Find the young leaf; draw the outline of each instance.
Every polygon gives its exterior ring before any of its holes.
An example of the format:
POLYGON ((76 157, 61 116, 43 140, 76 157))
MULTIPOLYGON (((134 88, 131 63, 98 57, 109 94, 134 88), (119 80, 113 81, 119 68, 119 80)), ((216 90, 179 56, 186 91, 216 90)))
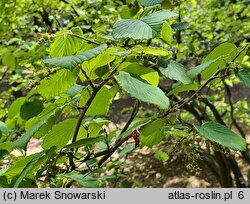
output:
POLYGON ((149 47, 143 47, 139 45, 135 46, 134 46, 131 51, 132 51, 133 55, 134 53, 137 54, 141 54, 152 55, 161 57, 162 56, 164 57, 169 55, 169 53, 166 49, 157 47, 153 47, 147 46, 149 47))
POLYGON ((187 73, 187 71, 185 67, 181 64, 175 61, 171 61, 173 60, 169 61, 161 61, 159 64, 160 68, 159 69, 162 74, 167 77, 171 79, 173 79, 182 82, 184 84, 188 84, 192 82, 187 73))
POLYGON ((102 67, 113 61, 115 58, 116 57, 112 55, 115 51, 116 53, 118 49, 116 48, 109 48, 103 51, 103 52, 92 59, 88 61, 83 62, 82 66, 86 72, 88 76, 92 79, 94 79, 94 72, 97 68, 102 67))
POLYGON ((144 17, 139 20, 127 19, 123 19, 115 23, 113 27, 113 37, 118 39, 122 38, 143 39, 151 39, 155 37, 160 34, 162 25, 164 21, 177 15, 173 12, 162 10, 148 15, 144 17))
MULTIPOLYGON (((50 132, 45 136, 42 146, 45 149, 49 149, 54 146, 56 146, 58 150, 59 149, 65 146, 73 136, 75 129, 77 121, 77 119, 67 119, 63 121, 54 126, 50 132)), ((87 134, 83 127, 81 127, 79 133, 77 134, 85 135, 87 134)))
POLYGON ((170 45, 172 41, 172 36, 173 34, 171 26, 166 22, 164 22, 162 27, 161 34, 161 39, 165 42, 170 45))
POLYGON ((160 143, 164 137, 164 126, 166 125, 166 121, 163 119, 158 119, 151 122, 144 126, 139 136, 139 138, 142 144, 148 146, 148 147, 152 147, 155 145, 160 143))
POLYGON ((169 92, 167 95, 168 96, 178 93, 192 90, 197 90, 199 86, 198 84, 193 83, 191 84, 183 84, 179 86, 178 86, 169 92))
POLYGON ((245 139, 244 139, 233 132, 228 128, 225 126, 213 121, 208 121, 204 123, 203 123, 201 127, 196 127, 200 135, 207 139, 218 143, 225 147, 235 150, 244 151, 246 150, 246 144, 247 146, 245 139))
POLYGON ((97 47, 86 51, 75 55, 60 57, 48 59, 44 60, 44 63, 50 66, 57 66, 68 69, 72 71, 77 65, 82 63, 93 58, 104 51, 107 47, 106 43, 97 47))
POLYGON ((153 69, 148 67, 144 67, 143 65, 136 63, 129 63, 128 66, 125 67, 120 70, 123 71, 140 76, 141 79, 145 80, 150 84, 157 87, 159 82, 159 76, 157 71, 153 69))
POLYGON ((219 59, 220 58, 216 58, 211 60, 210 60, 197 66, 193 68, 187 72, 188 76, 192 79, 194 78, 204 70, 219 59))
MULTIPOLYGON (((108 111, 112 101, 115 93, 112 94, 110 90, 111 89, 106 86, 103 86, 96 95, 94 99, 88 109, 86 113, 87 116, 106 115, 108 111)), ((82 98, 80 101, 80 105, 83 106, 85 105, 90 96, 90 94, 88 90, 86 89, 84 89, 82 93, 82 98)))
POLYGON ((132 76, 129 73, 121 71, 115 77, 118 83, 122 88, 123 90, 133 97, 144 102, 153 104, 159 106, 159 108, 163 109, 167 109, 169 106, 169 100, 163 92, 162 90, 157 87, 156 87, 144 82, 141 80, 132 76))
POLYGON ((75 54, 81 47, 83 45, 83 41, 80 39, 74 36, 70 35, 70 33, 76 34, 82 36, 83 34, 80 27, 76 27, 69 30, 65 30, 59 31, 57 32, 53 42, 50 47, 50 55, 52 58, 57 57, 67 56, 75 54))
POLYGON ((249 88, 250 88, 250 72, 244 69, 240 69, 237 73, 238 74, 236 74, 241 81, 242 82, 249 88))
POLYGON ((75 84, 79 73, 79 69, 74 69, 71 73, 71 71, 65 69, 61 69, 56 73, 52 75, 49 79, 45 78, 41 81, 37 88, 38 93, 40 94, 48 100, 50 100, 54 97, 66 91, 72 86, 75 84))
POLYGON ((20 113, 20 109, 21 107, 24 103, 26 99, 25 97, 21 97, 17 99, 11 104, 11 105, 8 110, 8 118, 11 119, 18 115, 18 117, 20 113))
POLYGON ((224 43, 218 46, 203 59, 202 64, 212 60, 217 59, 214 63, 210 64, 205 70, 201 72, 202 77, 203 77, 206 79, 210 78, 218 69, 221 69, 225 67, 226 63, 231 61, 235 56, 237 53, 237 48, 234 44, 230 43, 224 43))

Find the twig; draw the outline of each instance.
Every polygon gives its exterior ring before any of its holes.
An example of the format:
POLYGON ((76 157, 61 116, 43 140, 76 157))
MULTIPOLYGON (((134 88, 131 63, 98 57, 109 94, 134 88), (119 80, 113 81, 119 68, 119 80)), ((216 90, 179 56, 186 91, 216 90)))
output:
MULTIPOLYGON (((75 130, 72 138, 72 142, 71 143, 75 142, 77 138, 78 133, 83 119, 89 107, 100 89, 111 79, 118 69, 118 68, 122 62, 123 63, 126 59, 127 58, 126 56, 121 59, 121 60, 116 66, 107 78, 102 81, 99 85, 94 88, 93 87, 93 91, 85 105, 82 110, 82 111, 79 116, 77 122, 75 130)), ((73 161, 73 150, 72 152, 69 156, 69 162, 72 170, 75 169, 75 165, 73 161)))
POLYGON ((85 77, 92 88, 95 89, 96 88, 92 81, 89 77, 86 72, 83 68, 81 64, 78 64, 78 66, 85 77))
MULTIPOLYGON (((105 155, 99 160, 98 165, 100 167, 114 152, 125 142, 132 136, 130 135, 127 136, 123 138, 118 139, 113 147, 114 148, 112 148, 108 151, 106 155, 105 155)), ((133 120, 137 114, 139 110, 139 103, 137 100, 134 105, 134 107, 130 117, 125 126, 122 130, 120 134, 120 135, 126 131, 133 120)))

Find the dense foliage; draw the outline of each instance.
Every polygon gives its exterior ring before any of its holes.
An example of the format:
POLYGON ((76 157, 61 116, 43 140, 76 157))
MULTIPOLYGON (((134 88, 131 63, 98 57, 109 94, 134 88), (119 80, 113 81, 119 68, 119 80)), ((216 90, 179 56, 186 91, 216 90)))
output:
POLYGON ((1 42, 0 59, 0 187, 70 187, 76 185, 82 187, 105 187, 108 180, 121 187, 140 186, 140 182, 129 175, 123 174, 124 162, 127 154, 144 146, 151 148, 154 155, 165 164, 180 151, 184 151, 188 158, 187 169, 197 169, 197 160, 202 160, 207 165, 223 187, 248 187, 250 178, 242 172, 238 162, 250 163, 249 149, 246 139, 250 119, 249 102, 243 90, 239 98, 234 97, 234 90, 240 91, 250 87, 250 63, 248 54, 250 25, 249 21, 250 9, 248 0, 215 1, 185 0, 90 0, 86 1, 74 0, 32 0, 2 0, 0 4, 1 8, 0 25, 1 42), (129 98, 129 108, 119 111, 118 118, 127 112, 124 125, 113 127, 117 123, 111 106, 129 98), (32 138, 41 139, 43 151, 30 155, 27 148, 32 138), (164 145, 164 150, 156 150, 158 145, 164 145), (20 152, 21 156, 14 155, 13 150, 20 152), (112 156, 116 152, 118 156, 112 156))

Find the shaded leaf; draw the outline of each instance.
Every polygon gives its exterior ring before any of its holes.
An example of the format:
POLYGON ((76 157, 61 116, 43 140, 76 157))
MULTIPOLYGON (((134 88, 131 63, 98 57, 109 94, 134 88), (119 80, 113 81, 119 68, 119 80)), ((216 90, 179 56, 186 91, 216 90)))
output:
POLYGON ((21 118, 25 120, 29 120, 29 119, 38 115, 38 114, 42 112, 43 108, 43 104, 40 100, 36 99, 32 101, 27 101, 23 103, 20 109, 20 114, 21 118))
POLYGON ((81 53, 74 55, 62 57, 58 57, 44 60, 44 63, 50 66, 57 66, 68 69, 72 71, 77 65, 83 63, 83 62, 91 59, 99 54, 104 51, 107 47, 107 45, 105 44, 99 46, 81 53))
POLYGON ((161 61, 159 64, 160 68, 159 69, 162 74, 167 77, 171 79, 173 79, 182 82, 184 84, 188 84, 192 82, 187 73, 187 71, 185 67, 181 64, 175 61, 171 60, 172 61, 161 61))
POLYGON ((87 146, 92 145, 103 140, 104 140, 104 136, 96 136, 98 137, 93 137, 81 139, 71 144, 65 146, 65 148, 76 148, 83 147, 87 146))
POLYGON ((244 69, 240 69, 236 74, 239 78, 241 81, 242 83, 243 81, 244 85, 248 87, 249 89, 250 87, 250 71, 244 69))
POLYGON ((181 31, 187 29, 189 27, 189 23, 185 22, 182 22, 173 24, 170 25, 173 31, 181 31))
POLYGON ((247 146, 245 139, 244 139, 233 132, 227 127, 216 122, 212 121, 208 121, 208 122, 203 123, 201 127, 196 127, 200 135, 207 139, 218 143, 225 147, 235 150, 245 151, 246 149, 246 144, 247 146))
POLYGON ((118 39, 121 38, 144 39, 151 39, 155 37, 160 34, 162 25, 164 21, 175 16, 176 16, 176 14, 172 12, 163 10, 161 10, 148 15, 144 17, 139 20, 127 19, 123 19, 115 23, 113 27, 113 36, 118 39))
POLYGON ((87 175, 83 175, 78 173, 78 172, 73 171, 67 174, 63 175, 64 177, 69 178, 77 182, 81 187, 92 188, 96 188, 100 187, 100 183, 97 179, 87 175))

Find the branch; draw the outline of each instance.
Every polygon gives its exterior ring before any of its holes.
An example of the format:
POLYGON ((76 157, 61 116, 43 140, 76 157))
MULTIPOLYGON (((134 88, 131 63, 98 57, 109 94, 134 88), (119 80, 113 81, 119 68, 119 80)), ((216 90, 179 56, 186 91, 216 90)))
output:
MULTIPOLYGON (((116 66, 107 78, 102 81, 99 85, 93 88, 93 91, 85 105, 82 110, 82 111, 79 116, 77 122, 76 126, 72 139, 72 143, 76 141, 79 130, 83 119, 84 118, 87 111, 92 102, 100 89, 111 79, 118 69, 118 68, 122 62, 123 63, 126 59, 127 58, 126 56, 121 59, 121 60, 116 66)), ((69 158, 69 162, 72 170, 75 169, 75 165, 73 161, 73 153, 74 149, 70 149, 73 151, 70 154, 69 158)))
POLYGON ((71 32, 69 33, 68 34, 78 38, 81 39, 82 39, 88 42, 89 43, 99 45, 103 44, 100 42, 96 42, 98 41, 91 40, 80 35, 75 34, 71 32))
POLYGON ((86 72, 83 68, 81 64, 78 64, 78 66, 85 77, 93 90, 94 89, 96 88, 92 81, 89 77, 86 72))
MULTIPOLYGON (((125 142, 132 136, 130 135, 128 136, 127 136, 123 138, 118 139, 113 147, 113 148, 110 149, 110 151, 108 151, 106 155, 105 155, 99 160, 98 165, 100 167, 114 152, 125 142)), ((121 132, 120 135, 126 131, 133 120, 137 114, 139 110, 139 103, 136 99, 136 102, 135 102, 133 110, 129 119, 124 127, 121 132)))

